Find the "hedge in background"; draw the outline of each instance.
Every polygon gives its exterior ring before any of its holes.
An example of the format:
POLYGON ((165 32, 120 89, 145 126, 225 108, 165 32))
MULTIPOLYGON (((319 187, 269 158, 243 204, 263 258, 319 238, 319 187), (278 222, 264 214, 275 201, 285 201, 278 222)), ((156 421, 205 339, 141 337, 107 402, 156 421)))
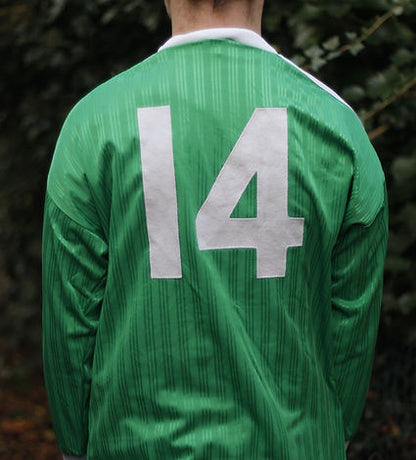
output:
MULTIPOLYGON (((47 172, 58 133, 65 116, 76 101, 96 85, 152 54, 169 36, 169 24, 161 1, 147 0, 98 0, 87 2, 80 0, 15 0, 0 2, 0 48, 2 59, 0 87, 0 313, 0 382, 16 380, 40 369, 40 260, 42 207, 47 172)), ((280 52, 322 80, 343 96, 359 114, 378 152, 387 177, 390 206, 390 238, 386 268, 381 332, 372 389, 360 433, 350 455, 360 458, 416 458, 416 401, 411 382, 416 381, 416 282, 416 96, 416 2, 412 0, 318 0, 312 1, 266 0, 263 31, 266 38, 280 52)))

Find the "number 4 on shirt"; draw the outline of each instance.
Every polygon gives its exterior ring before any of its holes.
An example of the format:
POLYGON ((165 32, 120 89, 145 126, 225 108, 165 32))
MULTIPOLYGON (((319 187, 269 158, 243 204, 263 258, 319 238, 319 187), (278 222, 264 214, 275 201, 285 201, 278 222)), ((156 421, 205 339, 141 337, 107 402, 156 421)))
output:
MULTIPOLYGON (((302 246, 304 219, 288 217, 288 165, 287 112, 285 108, 258 108, 254 112, 224 164, 196 218, 196 228, 199 250, 236 248, 255 248, 257 253, 257 278, 284 277, 286 272, 286 255, 288 247, 302 246), (246 187, 257 173, 257 216, 252 218, 230 218, 246 187)), ((175 177, 173 156, 170 106, 159 107, 139 108, 137 112, 140 141, 144 196, 149 244, 151 278, 182 278, 175 177)))

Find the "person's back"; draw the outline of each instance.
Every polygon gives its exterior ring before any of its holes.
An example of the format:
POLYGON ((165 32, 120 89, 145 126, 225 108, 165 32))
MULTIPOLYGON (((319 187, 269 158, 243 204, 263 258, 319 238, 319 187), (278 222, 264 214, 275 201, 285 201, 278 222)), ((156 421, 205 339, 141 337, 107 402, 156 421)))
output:
POLYGON ((356 116, 344 102, 277 54, 254 32, 224 29, 176 37, 153 57, 104 84, 81 101, 71 113, 62 132, 51 169, 45 211, 45 359, 45 373, 58 441, 64 453, 96 459, 170 458, 175 459, 345 459, 344 442, 355 432, 367 387, 378 320, 385 241, 386 211, 383 175, 376 156, 356 116), (50 307, 58 302, 66 308, 50 307), (51 339, 57 332, 66 336, 51 339))

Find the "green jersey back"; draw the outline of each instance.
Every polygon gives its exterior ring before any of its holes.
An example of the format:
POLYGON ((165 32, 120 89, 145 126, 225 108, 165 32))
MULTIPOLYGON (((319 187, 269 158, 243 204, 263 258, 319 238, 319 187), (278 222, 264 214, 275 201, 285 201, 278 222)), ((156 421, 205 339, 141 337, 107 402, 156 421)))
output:
POLYGON ((356 431, 367 389, 378 322, 386 235, 386 210, 383 174, 378 160, 357 117, 350 108, 280 56, 228 40, 206 40, 168 48, 95 89, 72 110, 61 132, 49 175, 44 228, 44 352, 45 376, 58 443, 65 453, 96 459, 345 459, 344 444, 356 431))

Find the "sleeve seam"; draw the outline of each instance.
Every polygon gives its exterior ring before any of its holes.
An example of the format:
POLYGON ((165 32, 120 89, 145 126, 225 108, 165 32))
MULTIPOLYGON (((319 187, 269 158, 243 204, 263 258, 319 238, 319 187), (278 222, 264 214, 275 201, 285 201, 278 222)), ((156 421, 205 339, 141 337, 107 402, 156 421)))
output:
POLYGON ((87 231, 93 233, 95 233, 95 229, 87 227, 86 225, 81 223, 75 218, 70 215, 67 211, 63 210, 61 206, 55 200, 49 190, 46 194, 48 199, 52 202, 53 206, 57 209, 70 220, 77 225, 87 231))

